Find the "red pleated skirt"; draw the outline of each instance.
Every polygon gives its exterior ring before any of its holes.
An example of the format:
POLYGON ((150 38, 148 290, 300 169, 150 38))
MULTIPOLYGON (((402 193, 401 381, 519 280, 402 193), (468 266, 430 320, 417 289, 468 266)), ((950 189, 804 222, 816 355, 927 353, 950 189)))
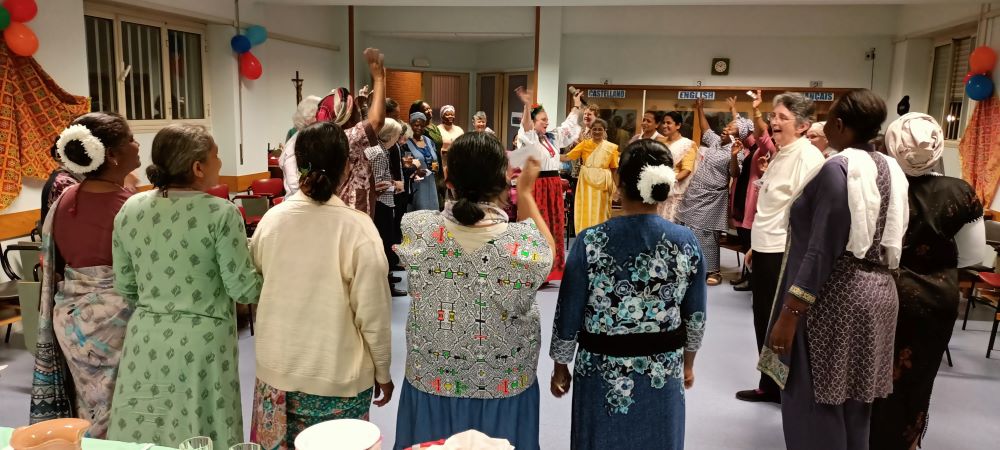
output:
POLYGON ((556 281, 561 280, 565 265, 565 208, 563 196, 563 186, 562 181, 557 172, 550 174, 543 172, 536 181, 534 187, 534 195, 541 214, 554 238, 555 243, 553 268, 546 281, 556 281))

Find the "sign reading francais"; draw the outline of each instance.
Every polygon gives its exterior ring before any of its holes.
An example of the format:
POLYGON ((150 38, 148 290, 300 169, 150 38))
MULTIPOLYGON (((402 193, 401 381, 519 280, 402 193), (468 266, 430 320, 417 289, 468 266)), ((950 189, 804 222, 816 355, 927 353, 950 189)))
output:
POLYGON ((625 90, 603 89, 587 89, 587 97, 592 98, 626 98, 625 90))
POLYGON ((807 92, 803 94, 808 98, 812 99, 813 101, 824 102, 832 102, 834 99, 834 92, 807 92))

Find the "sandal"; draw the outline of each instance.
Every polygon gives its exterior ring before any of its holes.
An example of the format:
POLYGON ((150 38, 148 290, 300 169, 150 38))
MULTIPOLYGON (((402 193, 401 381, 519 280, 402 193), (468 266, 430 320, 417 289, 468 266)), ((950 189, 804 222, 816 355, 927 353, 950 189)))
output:
POLYGON ((717 272, 713 272, 707 276, 706 284, 709 286, 716 286, 720 284, 722 280, 721 273, 717 272))

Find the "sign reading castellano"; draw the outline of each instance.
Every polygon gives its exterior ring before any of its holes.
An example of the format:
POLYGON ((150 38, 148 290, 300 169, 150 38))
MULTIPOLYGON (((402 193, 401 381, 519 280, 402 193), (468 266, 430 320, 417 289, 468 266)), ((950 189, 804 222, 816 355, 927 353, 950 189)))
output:
POLYGON ((620 99, 626 97, 625 90, 601 89, 587 89, 587 97, 592 98, 611 98, 620 99))
POLYGON ((678 100, 696 100, 700 98, 707 100, 715 100, 716 96, 715 91, 678 91, 678 100))
POLYGON ((806 97, 818 102, 832 102, 834 99, 834 92, 807 92, 803 94, 806 96, 806 97))

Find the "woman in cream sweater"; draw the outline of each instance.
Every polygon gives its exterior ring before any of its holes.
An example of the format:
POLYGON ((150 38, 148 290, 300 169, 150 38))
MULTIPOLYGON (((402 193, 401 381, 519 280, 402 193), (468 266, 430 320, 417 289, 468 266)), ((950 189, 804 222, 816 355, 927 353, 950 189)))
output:
POLYGON ((260 223, 250 243, 254 261, 264 277, 256 333, 256 376, 251 439, 265 448, 292 448, 295 437, 306 427, 324 421, 343 418, 368 419, 369 403, 384 407, 392 397, 393 385, 390 376, 390 330, 391 310, 389 286, 385 281, 388 265, 379 234, 369 216, 348 206, 333 193, 348 171, 348 140, 343 130, 333 123, 317 123, 300 132, 295 151, 300 175, 300 190, 267 213, 260 223))

